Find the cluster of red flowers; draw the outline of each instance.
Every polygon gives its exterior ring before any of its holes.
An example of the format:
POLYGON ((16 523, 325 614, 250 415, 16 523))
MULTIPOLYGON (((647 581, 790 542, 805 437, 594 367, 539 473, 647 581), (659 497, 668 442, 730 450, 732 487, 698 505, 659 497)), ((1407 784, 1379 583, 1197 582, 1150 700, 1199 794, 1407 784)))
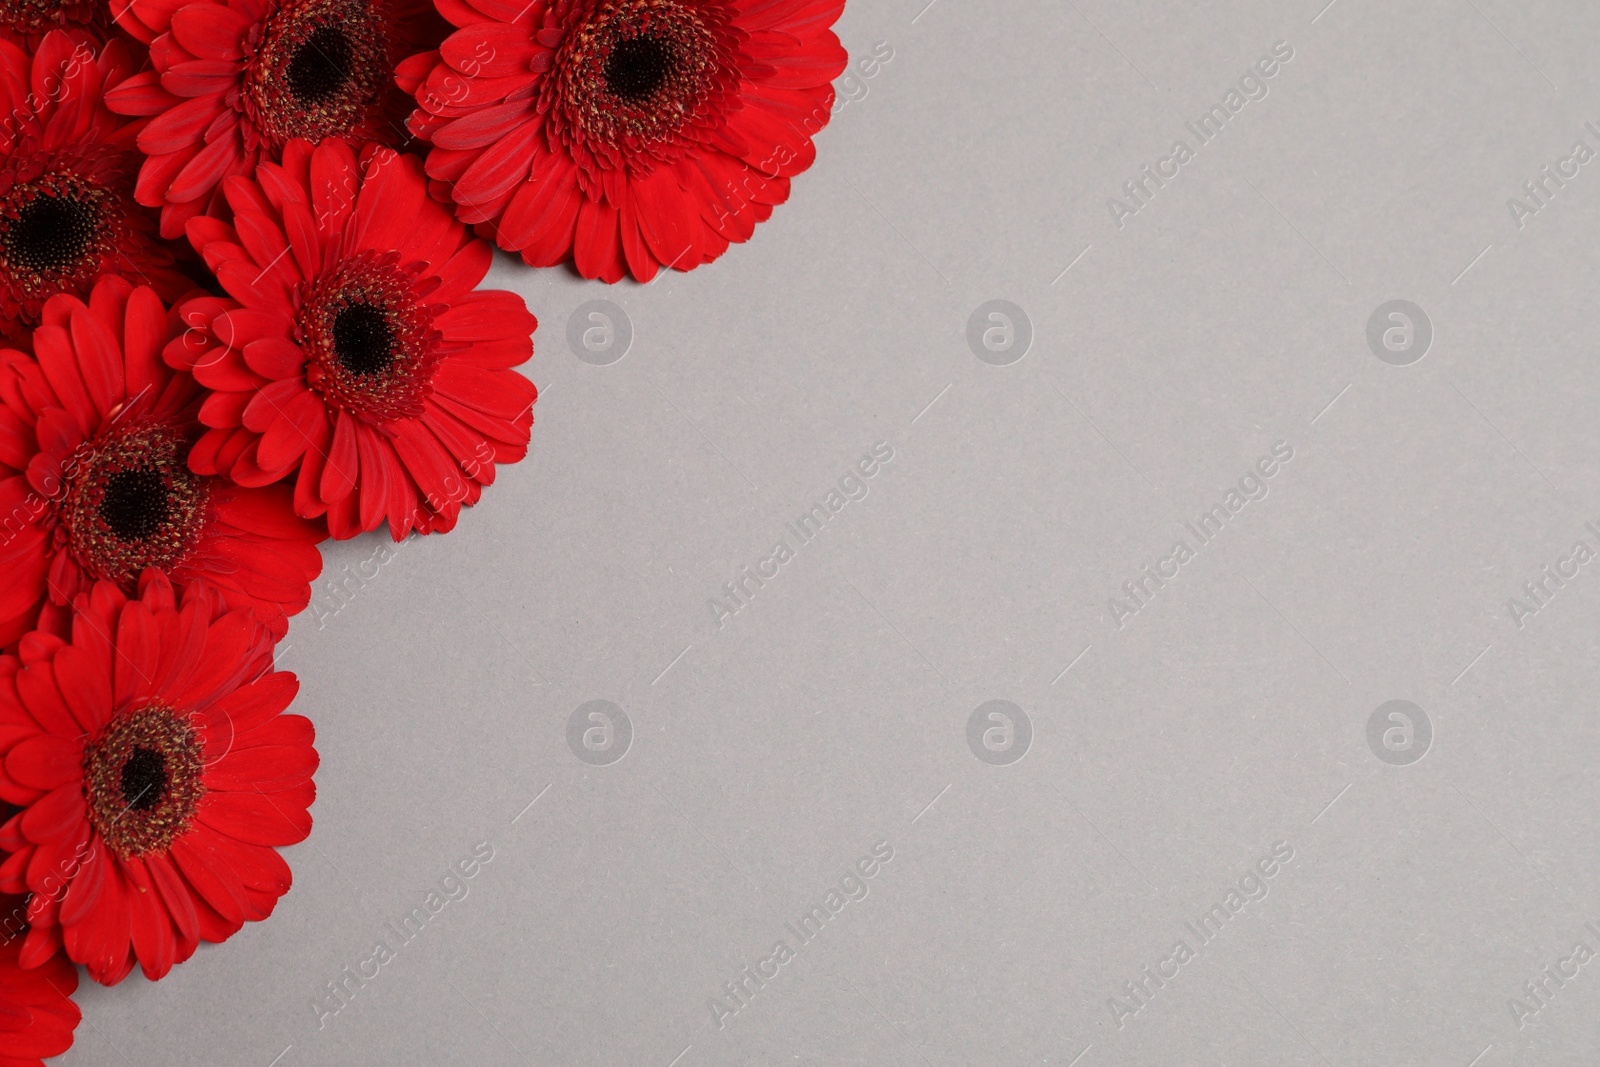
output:
POLYGON ((664 266, 688 271, 748 239, 810 162, 846 57, 833 31, 841 0, 0 0, 0 895, 0 1067, 37 1063, 72 1044, 78 965, 99 983, 117 984, 138 964, 150 979, 271 912, 292 881, 279 850, 308 836, 317 759, 311 722, 286 712, 298 684, 273 653, 322 568, 318 543, 380 529, 395 539, 450 530, 503 465, 526 455, 536 388, 516 369, 530 359, 536 320, 516 294, 480 288, 497 246, 538 267, 569 263, 587 279, 648 281, 664 266))

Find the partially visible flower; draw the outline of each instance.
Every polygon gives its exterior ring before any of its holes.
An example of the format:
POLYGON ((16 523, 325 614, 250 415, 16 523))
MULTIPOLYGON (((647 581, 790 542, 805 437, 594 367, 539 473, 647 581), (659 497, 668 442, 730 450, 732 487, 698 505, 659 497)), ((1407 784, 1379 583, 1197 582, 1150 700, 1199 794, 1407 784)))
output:
POLYGON ((135 599, 106 581, 77 597, 68 639, 40 631, 23 638, 16 656, 0 656, 0 798, 24 809, 0 826, 0 850, 14 853, 0 868, 0 891, 35 893, 22 959, 60 946, 98 982, 114 985, 138 963, 149 978, 158 979, 193 953, 199 941, 221 942, 250 921, 265 919, 292 883, 290 869, 276 850, 308 836, 317 762, 312 724, 302 716, 282 714, 298 690, 293 674, 272 670, 272 638, 247 611, 229 611, 210 589, 192 587, 179 600, 164 575, 149 570, 135 599), (50 887, 61 870, 70 870, 64 891, 50 887))
POLYGON ((191 241, 232 299, 192 299, 180 312, 192 329, 168 346, 166 359, 216 392, 200 414, 209 429, 190 456, 194 471, 227 475, 242 485, 265 485, 293 475, 296 512, 326 519, 331 536, 344 539, 386 524, 396 541, 410 531, 446 531, 495 477, 495 464, 520 461, 528 447, 536 388, 514 368, 530 359, 536 320, 515 293, 475 289, 490 266, 492 251, 428 196, 418 160, 370 145, 360 161, 343 142, 286 145, 282 165, 262 163, 256 180, 232 179, 227 188, 233 223, 198 217, 188 224, 191 241))
MULTIPOLYGON (((70 962, 59 954, 28 970, 21 967, 22 936, 7 934, 0 928, 0 1067, 43 1067, 42 1060, 62 1054, 73 1044, 73 1034, 82 1014, 71 998, 78 985, 78 971, 70 962)), ((9 917, 21 914, 24 908, 23 897, 0 895, 0 915, 9 917)))
POLYGON ((60 292, 83 296, 101 275, 117 274, 152 287, 168 301, 194 286, 174 266, 173 254, 153 237, 153 222, 133 199, 133 183, 141 158, 134 144, 139 125, 108 110, 102 96, 130 75, 135 63, 124 43, 97 45, 84 34, 55 30, 45 34, 36 52, 30 55, 11 41, 0 40, 0 321, 5 341, 15 346, 25 344, 25 328, 36 324, 45 301, 60 292))
MULTIPOLYGON (((0 0, 0 39, 15 43, 30 51, 36 50, 46 34, 53 30, 86 31, 95 39, 104 40, 112 24, 108 5, 98 0, 0 0)), ((112 0, 113 6, 126 0, 112 0)))
POLYGON ((419 100, 410 128, 433 145, 426 162, 435 195, 454 202, 458 217, 537 267, 573 259, 582 276, 615 282, 628 273, 647 281, 664 265, 685 271, 717 258, 734 242, 742 242, 789 194, 789 179, 808 168, 816 155, 811 136, 827 124, 834 95, 831 84, 848 59, 832 29, 845 0, 466 0, 442 0, 439 10, 459 28, 436 51, 403 63, 399 79, 419 100))
POLYGON ((288 140, 341 138, 358 145, 370 141, 399 145, 407 139, 403 119, 412 102, 394 83, 395 64, 416 51, 435 45, 446 27, 426 0, 116 0, 118 24, 138 39, 151 42, 152 69, 134 76, 108 96, 108 106, 122 114, 152 117, 137 141, 147 156, 136 187, 139 203, 161 208, 161 234, 169 239, 182 236, 187 219, 220 208, 222 182, 230 175, 252 176, 259 161, 276 161, 288 140))
POLYGON ((159 568, 180 585, 203 583, 215 588, 229 605, 250 609, 277 635, 310 600, 310 583, 320 572, 320 528, 293 515, 291 487, 242 488, 221 479, 195 475, 188 462, 203 402, 224 407, 228 401, 207 400, 194 379, 163 364, 161 350, 182 327, 152 290, 109 276, 96 284, 86 303, 65 294, 52 298, 33 337, 34 356, 0 350, 0 648, 8 647, 52 606, 56 613, 98 579, 114 581, 130 592, 145 568, 159 568))

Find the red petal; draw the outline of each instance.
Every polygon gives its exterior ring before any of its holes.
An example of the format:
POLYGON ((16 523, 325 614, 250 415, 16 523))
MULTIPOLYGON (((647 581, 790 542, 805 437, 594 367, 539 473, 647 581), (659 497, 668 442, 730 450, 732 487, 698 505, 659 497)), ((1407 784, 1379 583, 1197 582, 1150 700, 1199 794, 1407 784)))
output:
POLYGON ((172 16, 171 32, 178 42, 191 53, 203 59, 222 59, 235 60, 243 58, 245 45, 252 28, 252 20, 243 14, 219 3, 194 3, 180 9, 172 16))

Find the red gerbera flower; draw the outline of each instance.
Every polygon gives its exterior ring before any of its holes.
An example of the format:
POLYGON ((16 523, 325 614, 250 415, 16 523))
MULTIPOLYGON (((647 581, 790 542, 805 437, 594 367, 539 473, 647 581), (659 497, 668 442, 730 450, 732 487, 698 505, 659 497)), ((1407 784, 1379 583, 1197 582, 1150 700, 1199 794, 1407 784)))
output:
POLYGON ((24 809, 0 827, 0 848, 15 852, 0 868, 0 891, 36 893, 23 960, 60 942, 97 982, 115 984, 138 962, 148 977, 158 979, 193 953, 198 941, 221 942, 249 922, 266 918, 292 883, 289 868, 276 850, 308 836, 317 757, 310 720, 283 713, 298 689, 294 674, 271 670, 271 636, 245 611, 224 612, 218 599, 206 589, 190 590, 178 603, 166 578, 150 570, 131 601, 114 583, 102 582, 77 598, 69 640, 38 631, 22 640, 18 655, 0 657, 0 797, 24 809), (64 894, 46 895, 45 879, 67 866, 73 869, 64 894))
POLYGON ((317 142, 329 137, 397 144, 406 139, 403 119, 412 102, 394 83, 395 64, 419 49, 431 47, 447 28, 425 0, 134 0, 117 0, 119 25, 141 40, 150 41, 153 69, 131 78, 108 97, 109 106, 125 115, 155 116, 139 136, 139 147, 150 157, 139 174, 138 202, 162 208, 161 234, 169 239, 182 235, 185 221, 218 206, 222 179, 233 174, 252 175, 259 160, 276 160, 284 144, 295 137, 317 142))
POLYGON ((149 288, 135 288, 118 277, 97 282, 87 304, 65 295, 52 298, 34 335, 35 356, 0 351, 0 647, 8 646, 35 624, 45 604, 64 605, 98 579, 115 581, 130 592, 144 568, 157 567, 181 585, 204 582, 218 590, 230 606, 249 608, 278 635, 310 599, 310 582, 320 573, 319 528, 294 516, 289 486, 249 489, 192 473, 187 461, 204 393, 189 375, 176 373, 162 362, 161 349, 181 327, 149 288))
POLYGON ((534 266, 554 265, 571 255, 583 276, 615 282, 627 271, 646 281, 663 265, 686 270, 719 257, 731 242, 741 242, 788 197, 789 179, 814 161, 813 134, 827 123, 834 95, 831 83, 848 59, 832 29, 845 0, 436 0, 441 13, 459 28, 438 50, 403 63, 399 77, 420 103, 411 128, 433 145, 426 165, 437 195, 455 201, 458 216, 534 266))
POLYGON ((428 196, 418 160, 372 145, 359 161, 342 141, 286 145, 282 165, 262 164, 256 181, 229 179, 227 194, 234 222, 199 217, 189 223, 189 237, 232 299, 200 298, 185 304, 181 315, 194 328, 167 347, 167 359, 217 392, 200 413, 209 430, 190 456, 193 470, 227 474, 244 486, 272 483, 296 471, 295 508, 302 517, 325 516, 334 538, 348 538, 387 522, 392 536, 446 530, 494 478, 495 464, 518 461, 527 452, 536 388, 513 369, 530 358, 536 321, 515 293, 473 290, 490 266, 492 251, 428 196))
POLYGON ((103 39, 111 23, 107 6, 97 0, 0 0, 0 38, 20 45, 30 52, 36 50, 45 35, 52 30, 90 30, 96 38, 103 39))
MULTIPOLYGON (((61 955, 54 955, 41 966, 25 970, 18 961, 24 944, 21 937, 0 932, 0 1067, 43 1067, 42 1060, 65 1052, 73 1044, 73 1032, 82 1014, 70 997, 78 987, 78 971, 61 955)), ((0 914, 12 919, 24 913, 24 898, 0 895, 0 914)))
POLYGON ((141 158, 134 144, 138 126, 106 109, 103 93, 122 82, 135 67, 127 48, 118 42, 98 47, 84 33, 48 32, 33 56, 9 41, 0 41, 0 140, 0 320, 11 344, 23 343, 27 334, 18 327, 36 324, 45 301, 57 293, 86 294, 98 276, 114 273, 154 287, 165 299, 174 299, 194 285, 173 268, 173 254, 154 239, 152 222, 133 199, 133 178, 141 158))

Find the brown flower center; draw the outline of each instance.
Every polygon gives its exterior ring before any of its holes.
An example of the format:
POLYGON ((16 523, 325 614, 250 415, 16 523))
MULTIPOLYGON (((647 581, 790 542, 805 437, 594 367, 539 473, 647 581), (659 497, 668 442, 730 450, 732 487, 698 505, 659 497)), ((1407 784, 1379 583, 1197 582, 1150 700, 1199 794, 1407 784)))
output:
POLYGON ((637 154, 660 155, 693 127, 720 123, 740 77, 731 59, 736 41, 719 5, 695 5, 676 0, 598 0, 590 14, 566 35, 545 90, 550 101, 556 136, 573 141, 580 152, 585 149, 603 166, 622 166, 637 162, 637 154))
POLYGON ((435 370, 443 354, 439 334, 432 326, 435 309, 423 301, 424 293, 415 278, 416 271, 398 267, 394 253, 381 257, 366 253, 348 260, 311 284, 302 300, 298 326, 302 345, 308 355, 307 382, 329 403, 375 424, 419 416, 435 370))
POLYGON ((246 74, 246 101, 260 130, 276 145, 297 137, 316 143, 328 137, 348 134, 373 111, 393 75, 386 54, 386 31, 366 0, 310 0, 282 5, 267 21, 257 53, 246 74))
POLYGON ((90 822, 114 853, 127 860, 150 852, 163 852, 190 827, 200 798, 204 795, 202 743, 189 717, 164 706, 152 705, 123 714, 106 725, 85 747, 83 761, 85 794, 90 822))
POLYGON ((66 172, 52 172, 13 187, 0 202, 0 261, 19 297, 41 297, 77 288, 99 273, 105 258, 115 250, 114 195, 94 181, 66 172))
POLYGON ((84 23, 90 21, 95 6, 93 0, 0 0, 0 25, 21 33, 38 33, 69 23, 84 23))
POLYGON ((64 489, 57 508, 69 545, 82 565, 95 576, 130 586, 147 566, 170 570, 192 551, 203 533, 208 495, 207 481, 187 470, 188 441, 177 428, 162 423, 139 426, 118 427, 83 445, 63 464, 64 489))

